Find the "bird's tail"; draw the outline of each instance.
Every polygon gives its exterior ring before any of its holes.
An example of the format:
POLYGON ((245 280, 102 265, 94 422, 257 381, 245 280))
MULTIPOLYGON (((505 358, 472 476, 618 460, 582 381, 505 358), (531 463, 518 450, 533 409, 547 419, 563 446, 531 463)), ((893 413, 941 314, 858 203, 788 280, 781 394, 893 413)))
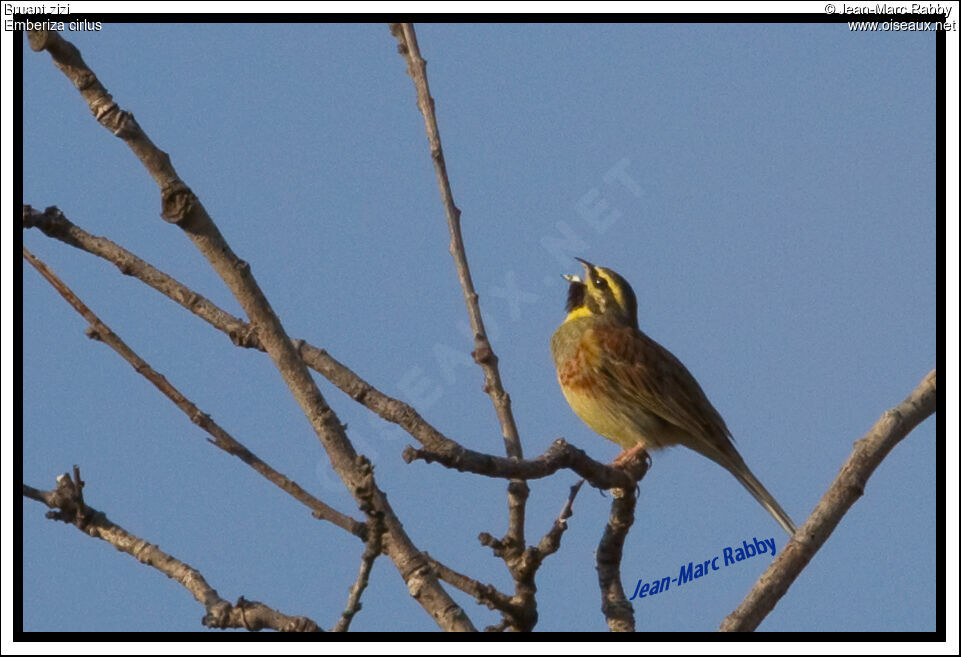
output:
POLYGON ((775 499, 752 473, 742 459, 737 459, 732 463, 724 465, 752 495, 774 518, 790 536, 796 532, 796 526, 789 516, 781 507, 775 499))

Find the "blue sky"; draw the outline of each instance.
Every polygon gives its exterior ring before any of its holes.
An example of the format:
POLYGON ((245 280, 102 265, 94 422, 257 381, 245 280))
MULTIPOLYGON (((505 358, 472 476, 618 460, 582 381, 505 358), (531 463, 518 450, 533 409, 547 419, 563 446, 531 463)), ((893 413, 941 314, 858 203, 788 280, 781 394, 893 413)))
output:
MULTIPOLYGON (((728 423, 743 458, 799 525, 804 521, 862 435, 936 366, 935 34, 851 33, 845 24, 463 24, 417 24, 473 275, 527 456, 537 456, 560 436, 605 461, 619 450, 587 429, 568 408, 557 385, 547 342, 564 315, 565 274, 579 271, 574 255, 617 270, 635 287, 641 328, 684 361, 728 423)), ((463 299, 447 248, 448 234, 412 84, 385 24, 104 25, 100 32, 66 34, 115 99, 165 152, 258 280, 289 332, 327 350, 384 392, 413 404, 431 424, 469 448, 503 455, 500 431, 471 350, 463 299)), ((84 337, 82 320, 27 264, 23 265, 23 480, 44 489, 76 463, 86 479, 85 499, 115 522, 200 570, 224 598, 247 597, 332 627, 343 608, 363 547, 206 442, 204 434, 108 348, 84 337)), ((251 450, 336 508, 361 518, 268 357, 236 347, 200 320, 107 263, 30 230, 22 238, 129 345, 251 450)), ((936 425, 932 416, 880 465, 861 498, 760 629, 764 631, 933 631, 936 626, 936 425)), ((33 53, 23 41, 23 201, 39 208, 57 204, 75 224, 122 245, 237 315, 239 306, 182 232, 160 219, 159 190, 127 147, 97 124, 78 93, 44 53, 33 53)), ((40 504, 23 500, 23 626, 25 630, 199 630, 203 610, 180 585, 75 529, 46 519, 40 504)), ((505 483, 399 458, 410 436, 374 417, 317 375, 319 387, 366 455, 415 544, 451 567, 510 592, 510 576, 475 536, 506 530, 505 483)), ((785 544, 785 533, 727 472, 697 454, 679 448, 654 454, 621 565, 626 590, 755 538, 785 544)), ((539 630, 605 630, 593 558, 611 498, 587 488, 578 496, 562 548, 538 573, 539 630)), ((634 605, 638 630, 713 631, 770 563, 763 555, 634 605)), ((354 630, 435 630, 387 558, 377 560, 354 630)), ((530 486, 528 542, 547 532, 577 477, 564 472, 530 486)), ((499 618, 456 590, 452 593, 480 629, 499 618)))

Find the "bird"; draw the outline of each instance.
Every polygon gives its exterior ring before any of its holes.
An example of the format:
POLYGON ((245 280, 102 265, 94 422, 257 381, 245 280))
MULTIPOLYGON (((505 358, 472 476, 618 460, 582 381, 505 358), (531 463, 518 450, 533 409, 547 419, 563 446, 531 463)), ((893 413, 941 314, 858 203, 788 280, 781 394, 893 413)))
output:
POLYGON ((550 346, 562 392, 571 408, 590 429, 625 449, 612 463, 619 467, 642 452, 680 445, 690 448, 727 469, 774 518, 790 536, 796 532, 795 524, 774 498, 753 474, 733 444, 729 429, 694 377, 678 358, 639 329, 635 293, 624 278, 610 269, 576 258, 584 267, 584 277, 564 275, 569 284, 565 319, 551 337, 550 346))

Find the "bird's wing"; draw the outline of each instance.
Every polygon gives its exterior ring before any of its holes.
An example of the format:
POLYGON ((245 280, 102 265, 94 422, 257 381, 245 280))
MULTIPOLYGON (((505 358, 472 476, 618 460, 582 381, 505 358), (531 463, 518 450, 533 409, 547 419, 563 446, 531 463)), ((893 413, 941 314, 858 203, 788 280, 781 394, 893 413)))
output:
POLYGON ((611 378, 623 395, 686 433, 681 442, 718 463, 730 471, 791 536, 796 530, 794 523, 773 497, 748 468, 732 443, 730 433, 720 415, 711 404, 695 379, 675 356, 640 331, 631 327, 597 327, 595 339, 605 358, 600 370, 611 378))
POLYGON ((648 410, 694 437, 716 437, 721 444, 730 444, 730 433, 720 415, 712 405, 695 379, 681 362, 666 349, 634 327, 598 327, 593 329, 606 362, 602 368, 629 398, 634 399, 648 410))

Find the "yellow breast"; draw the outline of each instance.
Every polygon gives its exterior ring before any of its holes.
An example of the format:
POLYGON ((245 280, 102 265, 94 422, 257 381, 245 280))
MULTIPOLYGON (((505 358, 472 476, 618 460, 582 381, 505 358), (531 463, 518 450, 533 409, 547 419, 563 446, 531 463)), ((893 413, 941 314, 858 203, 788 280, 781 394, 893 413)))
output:
POLYGON ((551 342, 560 388, 573 411, 595 432, 626 448, 632 447, 645 441, 630 406, 630 402, 624 398, 623 391, 616 389, 604 371, 604 354, 589 325, 581 320, 567 321, 555 332, 551 342))

